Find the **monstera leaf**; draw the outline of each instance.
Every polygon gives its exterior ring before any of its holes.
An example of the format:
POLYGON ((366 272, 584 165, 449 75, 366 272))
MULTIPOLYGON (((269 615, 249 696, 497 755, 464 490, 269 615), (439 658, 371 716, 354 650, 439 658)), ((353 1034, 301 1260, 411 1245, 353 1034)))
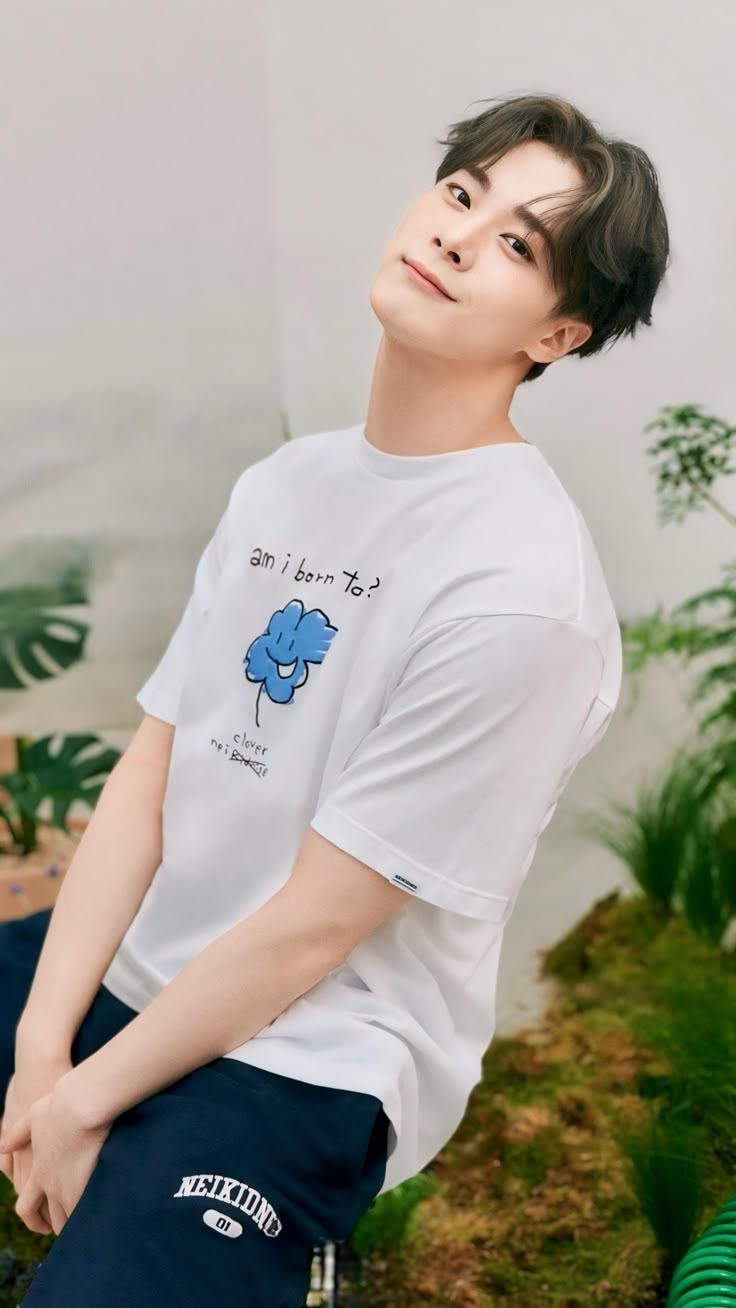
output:
POLYGON ((2 775, 0 783, 10 796, 24 823, 45 820, 67 832, 66 816, 72 803, 82 800, 94 808, 110 772, 122 755, 93 734, 71 734, 61 737, 53 735, 42 737, 26 745, 21 737, 18 742, 19 764, 18 770, 2 775), (39 808, 50 798, 52 815, 47 819, 39 819, 39 808), (61 742, 56 752, 51 752, 54 740, 61 742))
POLYGON ((84 646, 90 629, 87 623, 60 614, 56 611, 63 606, 88 604, 88 593, 76 568, 69 568, 55 583, 38 585, 3 586, 0 590, 0 690, 29 689, 33 683, 53 677, 77 663, 84 656, 84 646), (38 658, 37 649, 43 652, 53 667, 38 658), (27 680, 18 675, 22 671, 27 680))

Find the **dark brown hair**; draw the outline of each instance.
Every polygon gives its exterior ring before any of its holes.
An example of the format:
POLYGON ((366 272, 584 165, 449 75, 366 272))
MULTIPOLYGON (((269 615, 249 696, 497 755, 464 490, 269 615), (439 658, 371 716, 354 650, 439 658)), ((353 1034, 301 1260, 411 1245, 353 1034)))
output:
MULTIPOLYGON (((627 333, 633 336, 638 322, 650 325, 653 300, 668 265, 669 235, 655 168, 641 146, 603 136, 588 118, 569 102, 551 95, 522 95, 506 99, 481 114, 452 124, 448 137, 437 142, 448 147, 436 174, 436 183, 460 169, 488 167, 512 148, 528 140, 541 140, 577 166, 584 180, 572 199, 554 207, 564 215, 564 222, 543 216, 552 236, 548 259, 550 278, 559 296, 551 314, 576 318, 593 328, 589 339, 567 353, 588 356, 627 333)), ((534 362, 521 381, 530 381, 541 375, 549 364, 534 362)), ((559 191, 535 199, 553 198, 559 191)))

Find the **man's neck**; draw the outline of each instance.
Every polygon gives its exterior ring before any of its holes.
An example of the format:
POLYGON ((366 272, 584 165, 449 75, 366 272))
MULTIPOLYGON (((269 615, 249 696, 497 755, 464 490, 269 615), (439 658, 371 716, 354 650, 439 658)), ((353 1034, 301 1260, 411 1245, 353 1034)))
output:
POLYGON ((489 379, 487 369, 479 376, 479 369, 454 361, 406 350, 384 334, 379 345, 371 387, 365 423, 365 438, 377 448, 398 455, 431 455, 504 442, 527 443, 511 422, 508 411, 516 382, 506 374, 502 379, 489 379))

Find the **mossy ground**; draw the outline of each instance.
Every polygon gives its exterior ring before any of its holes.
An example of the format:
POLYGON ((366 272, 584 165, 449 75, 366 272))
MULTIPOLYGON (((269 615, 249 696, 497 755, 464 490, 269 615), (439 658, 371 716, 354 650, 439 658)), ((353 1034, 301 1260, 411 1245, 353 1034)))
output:
MULTIPOLYGON (((643 895, 622 899, 613 894, 600 902, 545 958, 544 971, 558 978, 557 993, 542 1022, 512 1038, 495 1038, 485 1057, 483 1079, 473 1092, 461 1128, 425 1171, 437 1187, 414 1208, 404 1242, 364 1257, 359 1291, 353 1285, 348 1301, 363 1308, 525 1308, 661 1308, 665 1301, 662 1255, 637 1200, 628 1163, 615 1139, 618 1126, 640 1122, 648 1106, 641 1087, 668 1075, 661 1057, 636 1034, 646 1022, 664 1020, 660 982, 668 977, 687 978, 694 988, 707 986, 715 970, 716 951, 693 935, 679 917, 667 918, 643 895)), ((44 1257, 55 1237, 32 1234, 14 1215, 15 1191, 0 1174, 0 1308, 17 1308, 25 1284, 23 1270, 44 1257)), ((709 1161, 706 1221, 736 1189, 734 1159, 723 1149, 709 1161)), ((736 967, 728 961, 730 993, 736 1027, 736 967)))
MULTIPOLYGON (((514 1038, 495 1038, 485 1057, 483 1081, 474 1089, 461 1128, 426 1170, 440 1185, 414 1208, 406 1237, 399 1248, 381 1248, 363 1259, 359 1302, 362 1308, 559 1308, 654 1308, 665 1303, 670 1270, 639 1207, 628 1161, 615 1141, 621 1124, 639 1125, 648 1109, 641 1085, 668 1072, 657 1053, 635 1036, 641 1020, 658 1016, 658 983, 666 974, 706 978, 714 968, 715 950, 691 934, 681 917, 668 917, 642 895, 622 899, 615 894, 601 901, 545 958, 544 972, 559 979, 558 991, 542 1022, 514 1038)), ((736 1189, 736 1172, 714 1156, 710 1161, 706 1221, 736 1189)))

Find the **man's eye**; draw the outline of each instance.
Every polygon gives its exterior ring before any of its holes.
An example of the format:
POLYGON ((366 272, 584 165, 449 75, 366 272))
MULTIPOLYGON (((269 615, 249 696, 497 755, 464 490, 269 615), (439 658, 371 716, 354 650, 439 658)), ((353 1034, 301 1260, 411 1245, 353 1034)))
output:
MULTIPOLYGON (((454 189, 458 189, 469 198, 467 191, 458 184, 448 183, 448 189, 452 191, 454 189)), ((468 207, 470 206, 465 206, 468 207)))
POLYGON ((532 257, 530 252, 524 243, 520 239, 516 237, 511 234, 508 234, 511 241, 516 241, 522 248, 524 255, 529 261, 533 261, 532 257))
MULTIPOLYGON (((534 262, 533 257, 529 249, 521 239, 511 234, 506 234, 510 236, 510 240, 515 241, 520 245, 523 252, 523 256, 530 262, 534 262)), ((447 188, 452 192, 455 188, 462 192, 469 200, 470 198, 466 190, 458 184, 450 183, 447 188)))

